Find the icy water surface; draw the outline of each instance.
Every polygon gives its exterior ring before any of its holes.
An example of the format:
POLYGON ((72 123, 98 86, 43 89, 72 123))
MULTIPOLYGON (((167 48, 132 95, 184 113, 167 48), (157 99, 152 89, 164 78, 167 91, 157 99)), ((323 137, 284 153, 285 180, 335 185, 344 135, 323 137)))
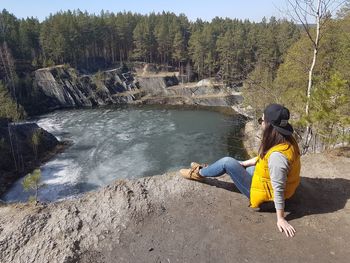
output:
MULTIPOLYGON (((238 136, 240 128, 238 118, 211 111, 203 110, 173 109, 150 106, 134 107, 129 107, 86 109, 57 111, 40 117, 36 120, 38 125, 52 133, 61 140, 73 140, 73 145, 50 161, 41 167, 42 175, 42 180, 45 185, 39 192, 39 200, 44 201, 52 201, 77 195, 92 190, 110 183, 119 178, 134 178, 161 174, 188 166, 191 161, 210 163, 224 156, 243 158, 242 144, 238 136)), ((29 193, 24 192, 20 180, 2 197, 7 201, 26 201, 29 193)))

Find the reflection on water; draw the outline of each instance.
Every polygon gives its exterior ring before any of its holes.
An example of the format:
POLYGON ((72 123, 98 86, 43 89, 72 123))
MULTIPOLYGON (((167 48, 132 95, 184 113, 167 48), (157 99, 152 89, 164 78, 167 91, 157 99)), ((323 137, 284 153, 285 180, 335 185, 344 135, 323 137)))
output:
MULTIPOLYGON (((86 109, 59 111, 42 116, 37 121, 38 125, 49 131, 61 140, 73 140, 72 146, 41 167, 43 183, 46 185, 39 191, 39 199, 43 201, 53 201, 86 192, 107 184, 118 178, 134 178, 161 174, 188 166, 191 161, 210 163, 224 156, 230 156, 242 159, 245 154, 242 149, 242 144, 239 138, 240 122, 238 118, 210 111, 202 110, 168 109, 151 106, 134 107, 130 107, 86 109)), ((20 179, 3 197, 7 201, 25 201, 28 197, 28 193, 23 192, 20 179)))

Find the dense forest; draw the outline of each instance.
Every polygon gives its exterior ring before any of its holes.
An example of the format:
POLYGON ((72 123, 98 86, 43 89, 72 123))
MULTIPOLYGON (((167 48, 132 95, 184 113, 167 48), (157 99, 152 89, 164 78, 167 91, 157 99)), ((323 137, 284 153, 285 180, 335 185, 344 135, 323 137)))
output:
MULTIPOLYGON (((11 100, 25 85, 30 85, 31 74, 35 69, 60 64, 67 64, 84 72, 91 72, 135 61, 142 61, 175 68, 182 73, 190 70, 197 79, 216 77, 225 85, 231 87, 243 84, 243 92, 246 104, 253 108, 258 116, 266 104, 272 102, 282 103, 293 109, 295 125, 303 128, 308 123, 312 123, 315 131, 329 144, 349 141, 350 109, 349 93, 350 69, 350 15, 349 8, 345 7, 337 17, 330 19, 323 30, 314 75, 314 86, 311 103, 311 112, 305 116, 304 109, 308 72, 313 52, 313 47, 302 27, 287 20, 264 19, 260 22, 216 17, 210 22, 199 20, 190 22, 185 15, 167 12, 144 15, 129 12, 90 14, 79 10, 60 12, 51 15, 41 22, 34 18, 19 19, 4 9, 0 14, 0 76, 2 80, 0 84, 0 117, 17 107, 11 100)), ((12 117, 16 119, 24 114, 12 117)))
POLYGON ((164 65, 181 66, 190 63, 193 67, 199 78, 213 76, 219 72, 226 81, 236 78, 243 79, 254 67, 257 62, 263 61, 275 70, 281 62, 282 56, 293 42, 297 40, 300 34, 297 26, 285 20, 276 20, 273 16, 268 22, 265 18, 259 23, 237 20, 216 18, 209 22, 198 20, 194 22, 190 22, 185 15, 177 15, 167 12, 142 15, 129 12, 119 13, 102 12, 98 15, 77 11, 60 12, 50 16, 41 23, 35 18, 18 19, 4 9, 0 15, 1 30, 0 35, 0 44, 6 43, 14 59, 29 62, 34 68, 66 63, 76 68, 88 70, 94 70, 113 65, 120 62, 129 61, 142 61, 164 65))

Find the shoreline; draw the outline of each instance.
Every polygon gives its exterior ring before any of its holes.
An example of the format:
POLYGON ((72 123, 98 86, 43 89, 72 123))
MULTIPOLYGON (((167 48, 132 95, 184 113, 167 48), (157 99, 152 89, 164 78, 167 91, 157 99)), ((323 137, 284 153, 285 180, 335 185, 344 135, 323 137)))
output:
MULTIPOLYGON (((97 108, 105 108, 109 109, 122 108, 126 107, 129 108, 140 108, 144 107, 152 109, 164 109, 187 110, 202 110, 216 112, 223 114, 227 116, 235 116, 244 120, 244 117, 229 107, 217 106, 189 105, 180 105, 158 104, 124 104, 120 105, 111 105, 91 107, 86 107, 63 109, 59 109, 56 111, 73 110, 87 110, 97 108)), ((41 166, 52 159, 58 154, 63 152, 72 145, 72 141, 59 141, 57 146, 40 159, 35 167, 29 167, 18 177, 18 173, 12 173, 10 172, 6 174, 6 177, 17 177, 17 179, 11 183, 3 186, 0 192, 0 196, 3 196, 12 186, 18 179, 24 177, 24 176, 33 171, 38 165, 41 166)), ((40 115, 32 116, 29 118, 18 124, 31 124, 33 120, 40 118, 40 116, 47 114, 47 113, 40 115)), ((244 130, 244 125, 242 121, 241 129, 244 130)), ((15 203, 17 202, 5 202, 6 204, 15 203)), ((78 194, 77 197, 78 197, 82 194, 78 194)), ((59 200, 66 200, 64 198, 59 200)))
POLYGON ((13 181, 0 186, 0 201, 5 204, 9 204, 9 202, 4 202, 1 198, 13 185, 19 179, 24 177, 28 174, 33 172, 38 166, 41 166, 46 163, 50 160, 55 156, 65 151, 65 149, 66 149, 72 145, 72 142, 68 141, 59 141, 56 147, 46 153, 46 155, 41 158, 33 165, 29 167, 26 167, 24 171, 19 172, 5 172, 3 173, 3 177, 11 178, 16 176, 16 180, 13 181))

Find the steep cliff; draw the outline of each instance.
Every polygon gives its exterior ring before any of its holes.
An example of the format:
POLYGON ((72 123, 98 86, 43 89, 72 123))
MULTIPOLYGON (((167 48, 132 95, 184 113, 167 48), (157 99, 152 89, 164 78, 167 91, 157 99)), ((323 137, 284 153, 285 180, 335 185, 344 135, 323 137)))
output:
POLYGON ((131 100, 133 96, 128 94, 113 96, 124 92, 138 90, 135 82, 131 76, 123 72, 120 68, 112 70, 100 72, 92 75, 82 75, 73 69, 63 65, 53 67, 40 69, 35 71, 35 75, 32 90, 28 92, 30 98, 27 98, 26 109, 29 113, 34 114, 42 113, 56 109, 63 108, 92 107, 91 106, 112 104, 121 103, 126 103, 131 100))
POLYGON ((36 70, 32 88, 25 93, 29 94, 25 99, 24 103, 26 110, 30 114, 38 114, 62 108, 70 108, 87 107, 112 104, 169 104, 176 105, 181 104, 211 106, 230 106, 238 104, 242 101, 241 95, 219 85, 208 85, 208 82, 179 84, 178 78, 174 75, 169 75, 155 74, 151 77, 143 76, 138 76, 134 77, 126 68, 119 68, 111 70, 99 72, 91 75, 82 75, 74 69, 63 65, 36 70))

